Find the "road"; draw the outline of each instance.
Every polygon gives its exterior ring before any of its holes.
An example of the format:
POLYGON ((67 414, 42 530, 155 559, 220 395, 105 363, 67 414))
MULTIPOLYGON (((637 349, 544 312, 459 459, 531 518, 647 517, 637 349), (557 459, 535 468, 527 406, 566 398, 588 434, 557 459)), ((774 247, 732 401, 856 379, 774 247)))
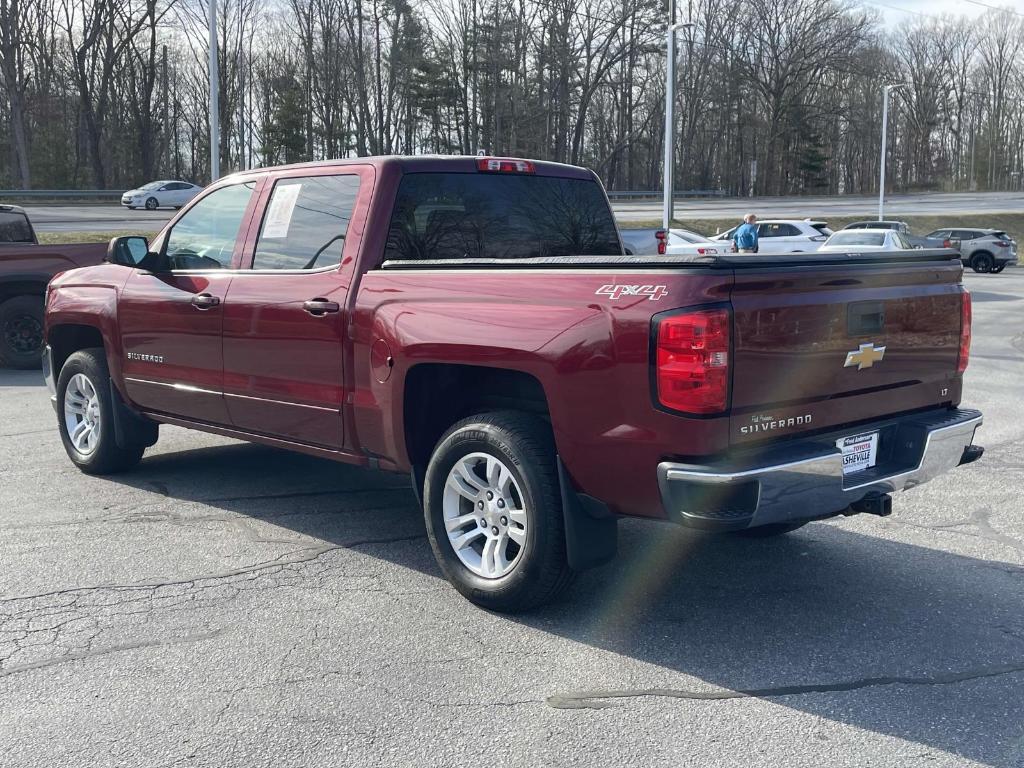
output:
MULTIPOLYGON (((677 202, 677 218, 741 218, 744 213, 753 211, 763 218, 784 217, 874 216, 877 212, 877 197, 840 197, 735 198, 716 200, 682 199, 677 202)), ((173 214, 174 210, 144 211, 130 211, 114 204, 67 206, 26 206, 38 232, 131 230, 149 232, 159 230, 173 214)), ((893 195, 887 204, 887 215, 900 216, 915 214, 929 215, 1003 213, 1024 213, 1024 193, 995 192, 991 193, 976 193, 893 195)), ((623 223, 661 219, 661 201, 617 201, 614 205, 617 218, 623 223)))
MULTIPOLYGON (((852 216, 877 217, 878 196, 833 196, 829 197, 735 198, 716 200, 680 199, 676 204, 676 217, 682 220, 688 218, 733 218, 740 220, 746 212, 756 212, 760 218, 790 218, 852 216)), ((1024 213, 1024 192, 993 192, 989 193, 962 193, 894 195, 886 200, 885 216, 897 218, 910 215, 927 215, 934 216, 997 213, 1024 213)), ((616 218, 623 222, 650 220, 660 220, 662 216, 662 202, 657 200, 641 202, 615 202, 616 218)))
POLYGON ((613 564, 581 576, 561 602, 528 616, 510 617, 483 612, 463 600, 441 579, 424 537, 421 517, 405 479, 169 427, 136 470, 110 479, 81 475, 64 456, 40 374, 0 371, 0 763, 20 768, 382 766, 788 766, 1024 766, 1024 425, 1019 410, 1024 367, 1024 268, 996 276, 968 274, 976 320, 966 402, 987 414, 979 439, 989 449, 981 461, 899 496, 892 518, 859 517, 813 524, 778 540, 695 539, 665 524, 623 523, 620 556, 613 564))

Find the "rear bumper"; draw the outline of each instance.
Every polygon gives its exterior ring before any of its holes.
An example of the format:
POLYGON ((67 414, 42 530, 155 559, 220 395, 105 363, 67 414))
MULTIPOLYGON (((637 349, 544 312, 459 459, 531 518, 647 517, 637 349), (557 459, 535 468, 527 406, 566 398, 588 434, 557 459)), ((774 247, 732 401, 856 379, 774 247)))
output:
POLYGON ((666 461, 658 464, 658 478, 663 504, 670 518, 690 527, 712 530, 734 530, 767 524, 829 517, 851 511, 851 505, 917 486, 981 455, 981 449, 971 447, 976 429, 983 423, 980 411, 964 409, 942 409, 853 428, 800 442, 763 449, 713 465, 697 465, 666 461), (843 436, 879 431, 879 446, 876 467, 843 477, 842 456, 834 441, 843 436))

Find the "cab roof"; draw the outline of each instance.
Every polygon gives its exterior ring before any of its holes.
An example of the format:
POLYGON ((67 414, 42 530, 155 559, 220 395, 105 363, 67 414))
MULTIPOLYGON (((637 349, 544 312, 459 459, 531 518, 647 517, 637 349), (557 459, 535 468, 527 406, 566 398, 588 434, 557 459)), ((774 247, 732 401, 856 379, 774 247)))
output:
POLYGON ((337 167, 343 167, 351 165, 370 165, 376 168, 396 167, 403 173, 441 172, 460 173, 473 173, 480 172, 477 166, 479 159, 490 159, 528 160, 534 167, 533 175, 592 180, 596 177, 591 170, 582 167, 553 162, 500 156, 436 155, 421 155, 409 156, 387 155, 349 158, 308 162, 252 169, 232 174, 232 176, 249 176, 254 174, 273 173, 298 169, 313 169, 337 167))

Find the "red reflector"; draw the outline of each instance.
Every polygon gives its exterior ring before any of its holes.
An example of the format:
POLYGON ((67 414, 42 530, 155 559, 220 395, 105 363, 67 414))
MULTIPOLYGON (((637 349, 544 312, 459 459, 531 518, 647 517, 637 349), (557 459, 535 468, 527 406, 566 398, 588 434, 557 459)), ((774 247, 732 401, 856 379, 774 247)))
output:
POLYGON ((481 158, 477 160, 478 171, 490 172, 524 173, 531 174, 535 173, 535 167, 533 162, 524 160, 497 158, 481 158))
POLYGON ((664 256, 667 252, 667 232, 664 230, 656 230, 655 235, 658 242, 657 245, 657 253, 664 256))
POLYGON ((972 302, 970 293, 966 291, 962 294, 960 344, 957 371, 960 374, 964 373, 968 366, 971 340, 972 310, 972 302))
POLYGON ((660 404, 673 410, 698 414, 711 414, 723 412, 727 408, 729 381, 730 313, 725 309, 712 309, 665 316, 657 321, 656 372, 657 394, 660 404))

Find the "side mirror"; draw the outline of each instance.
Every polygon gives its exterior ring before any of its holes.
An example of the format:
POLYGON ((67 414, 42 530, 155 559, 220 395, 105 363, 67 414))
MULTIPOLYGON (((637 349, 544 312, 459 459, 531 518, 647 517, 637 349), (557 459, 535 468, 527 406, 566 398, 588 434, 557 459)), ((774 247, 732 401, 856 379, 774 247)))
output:
POLYGON ((148 239, 140 236, 123 236, 113 238, 109 243, 105 260, 106 262, 134 268, 138 268, 149 253, 148 239))

